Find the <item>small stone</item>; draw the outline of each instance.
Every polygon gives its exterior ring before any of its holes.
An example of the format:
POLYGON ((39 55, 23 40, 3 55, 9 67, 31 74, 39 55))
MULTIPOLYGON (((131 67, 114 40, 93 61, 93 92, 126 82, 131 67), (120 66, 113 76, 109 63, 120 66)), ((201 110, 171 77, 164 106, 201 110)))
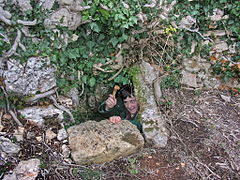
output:
POLYGON ((63 128, 64 129, 60 129, 58 133, 57 138, 60 142, 61 141, 67 138, 68 136, 67 131, 63 128))
POLYGON ((58 136, 57 135, 57 134, 52 131, 53 130, 48 129, 46 132, 46 138, 50 141, 58 136))
POLYGON ((12 155, 16 154, 20 151, 20 147, 17 145, 11 142, 12 141, 7 138, 1 137, 0 138, 0 151, 2 151, 10 155, 12 155))
POLYGON ((40 142, 42 141, 42 137, 41 136, 37 136, 36 139, 39 143, 40 142))
POLYGON ((62 146, 62 153, 64 158, 68 158, 71 152, 70 151, 69 147, 65 144, 62 146))
POLYGON ((16 129, 13 135, 15 138, 16 136, 17 141, 23 141, 24 129, 25 131, 24 127, 18 127, 17 131, 16 129))
POLYGON ((231 97, 230 96, 220 95, 223 100, 227 102, 231 102, 231 97))
POLYGON ((7 114, 4 114, 2 118, 8 120, 12 119, 12 116, 11 115, 6 113, 7 114))

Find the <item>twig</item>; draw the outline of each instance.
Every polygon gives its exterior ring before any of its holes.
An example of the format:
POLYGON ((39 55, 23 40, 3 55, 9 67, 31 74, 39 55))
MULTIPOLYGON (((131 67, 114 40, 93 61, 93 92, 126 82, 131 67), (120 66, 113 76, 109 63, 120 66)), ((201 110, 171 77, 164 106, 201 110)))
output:
MULTIPOLYGON (((210 40, 212 43, 213 40, 212 39, 208 37, 204 37, 197 29, 192 30, 192 29, 185 27, 183 29, 185 29, 191 32, 194 32, 199 34, 202 38, 202 39, 206 40, 210 40)), ((181 29, 182 29, 182 28, 181 28, 181 29)))
POLYGON ((4 41, 9 44, 10 44, 10 42, 7 36, 1 33, 0 34, 4 39, 2 40, 4 41))
POLYGON ((52 90, 45 92, 41 94, 38 94, 34 96, 29 98, 26 100, 24 101, 27 102, 32 102, 42 98, 44 98, 51 95, 55 93, 55 89, 52 89, 52 90))
POLYGON ((121 69, 117 70, 119 71, 107 80, 110 81, 117 77, 121 72, 123 70, 124 66, 122 66, 121 69))
POLYGON ((68 109, 61 105, 57 103, 56 99, 52 96, 54 95, 50 95, 50 97, 49 98, 53 101, 54 105, 55 106, 61 110, 67 113, 70 117, 70 121, 74 123, 75 122, 74 118, 72 114, 68 109))
POLYGON ((198 161, 196 162, 202 165, 207 168, 210 172, 218 178, 221 179, 221 177, 210 169, 206 164, 204 164, 201 162, 200 161, 197 157, 193 157, 198 161))
POLYGON ((18 119, 14 112, 11 110, 8 111, 12 117, 18 125, 19 126, 23 126, 23 125, 18 119))
POLYGON ((11 17, 11 14, 8 12, 2 9, 4 8, 0 7, 0 20, 1 20, 5 23, 9 25, 13 24, 10 22, 12 21, 8 19, 11 17))

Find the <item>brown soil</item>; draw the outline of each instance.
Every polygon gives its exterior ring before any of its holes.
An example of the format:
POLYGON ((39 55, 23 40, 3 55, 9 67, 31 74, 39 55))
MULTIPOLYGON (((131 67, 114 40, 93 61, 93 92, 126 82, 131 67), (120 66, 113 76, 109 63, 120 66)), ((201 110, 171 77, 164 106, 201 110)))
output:
MULTIPOLYGON (((197 179, 218 179, 235 180, 240 179, 240 97, 237 95, 233 95, 226 92, 215 90, 210 91, 183 89, 172 89, 170 90, 164 90, 164 94, 166 102, 162 103, 161 110, 168 120, 168 127, 171 133, 167 146, 163 148, 159 148, 146 145, 142 151, 129 157, 121 158, 108 163, 88 166, 79 166, 67 161, 64 161, 61 155, 61 143, 55 140, 48 142, 45 140, 41 142, 36 140, 36 136, 40 136, 44 133, 45 129, 40 129, 31 125, 25 125, 26 131, 30 136, 25 135, 25 140, 19 143, 22 148, 19 156, 10 158, 1 162, 1 171, 7 172, 14 168, 20 160, 36 157, 41 159, 41 170, 37 179, 82 179, 86 180, 99 179, 123 179, 136 180, 134 179, 153 180, 174 180, 197 179), (222 95, 230 97, 230 101, 225 101, 222 95)), ((16 127, 12 120, 2 118, 2 124, 6 127, 3 131, 8 132, 3 136, 11 138, 13 130, 16 127)), ((56 129, 60 128, 56 125, 52 125, 56 129)))

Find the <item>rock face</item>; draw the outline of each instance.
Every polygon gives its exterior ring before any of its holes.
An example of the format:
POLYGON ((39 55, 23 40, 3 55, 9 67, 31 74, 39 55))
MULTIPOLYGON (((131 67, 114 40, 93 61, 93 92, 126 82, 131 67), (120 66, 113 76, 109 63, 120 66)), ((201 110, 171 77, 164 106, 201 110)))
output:
POLYGON ((135 87, 135 92, 138 99, 139 94, 145 100, 139 100, 145 102, 140 102, 141 109, 142 109, 140 113, 141 114, 141 118, 143 129, 143 131, 146 141, 159 147, 163 147, 166 146, 169 134, 169 133, 166 127, 166 121, 165 117, 161 114, 154 96, 159 96, 154 94, 154 90, 153 85, 155 81, 158 77, 158 74, 150 64, 146 62, 143 62, 140 66, 141 72, 136 79, 138 80, 137 84, 135 87))
POLYGON ((76 126, 73 126, 68 129, 69 137, 69 143, 71 150, 71 155, 74 161, 78 164, 82 164, 101 163, 110 161, 117 158, 126 156, 136 152, 143 147, 144 143, 144 139, 141 134, 138 130, 136 126, 125 120, 122 121, 118 124, 113 124, 107 120, 104 120, 99 122, 91 121, 86 122, 76 126))
MULTIPOLYGON (((30 58, 29 58, 26 64, 21 65, 18 61, 14 60, 8 61, 6 67, 7 65, 7 69, 2 72, 5 79, 4 83, 6 84, 6 90, 12 92, 23 95, 35 94, 37 91, 44 92, 45 92, 51 89, 56 86, 56 81, 54 75, 54 68, 50 67, 50 63, 49 59, 46 59, 38 57, 32 57, 30 58)), ((0 73, 3 68, 4 64, 0 64, 0 73)))

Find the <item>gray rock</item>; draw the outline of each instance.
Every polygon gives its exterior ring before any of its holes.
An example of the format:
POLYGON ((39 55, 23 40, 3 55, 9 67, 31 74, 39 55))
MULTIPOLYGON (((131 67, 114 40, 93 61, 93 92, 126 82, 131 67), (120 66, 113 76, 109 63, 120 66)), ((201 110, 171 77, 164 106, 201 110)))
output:
POLYGON ((136 126, 128 121, 124 120, 117 124, 113 124, 107 120, 104 120, 99 122, 91 121, 86 122, 79 125, 70 127, 68 130, 69 138, 69 143, 71 151, 71 155, 74 161, 78 164, 82 164, 101 163, 111 161, 117 158, 127 156, 131 154, 136 152, 143 147, 144 143, 144 139, 139 131, 136 126))
POLYGON ((169 135, 169 132, 166 127, 166 118, 161 114, 156 101, 154 93, 155 92, 153 86, 154 82, 158 77, 158 71, 154 70, 154 69, 149 63, 143 62, 140 66, 140 68, 142 72, 135 78, 139 81, 133 85, 135 85, 135 92, 140 105, 141 110, 140 115, 141 113, 141 118, 143 129, 143 131, 146 141, 150 143, 153 143, 155 146, 162 147, 166 146, 169 135))
POLYGON ((53 14, 52 13, 48 19, 45 19, 44 24, 45 27, 50 29, 54 28, 58 25, 65 27, 67 27, 71 30, 75 30, 81 23, 81 15, 78 13, 72 12, 70 11, 66 8, 62 8, 57 11, 56 10, 53 14))
POLYGON ((199 87, 197 83, 197 75, 195 74, 193 74, 183 70, 182 73, 182 78, 181 83, 190 87, 194 87, 195 88, 199 87))
POLYGON ((64 128, 62 129, 61 129, 58 131, 57 138, 60 142, 61 141, 67 138, 68 136, 67 132, 64 128))
POLYGON ((28 10, 32 10, 32 7, 30 3, 30 0, 17 0, 18 4, 19 5, 21 10, 24 12, 28 10))
POLYGON ((60 110, 51 105, 47 106, 41 107, 36 106, 30 107, 28 107, 18 111, 18 112, 30 122, 39 126, 41 126, 43 125, 45 121, 44 119, 47 118, 54 118, 60 121, 64 120, 63 119, 63 111, 60 110))
POLYGON ((35 180, 39 172, 40 159, 31 159, 26 161, 21 161, 18 165, 13 171, 13 174, 10 175, 10 174, 4 176, 4 180, 12 179, 23 180, 35 180))
POLYGON ((12 155, 16 154, 20 151, 20 147, 17 145, 11 142, 8 138, 0 137, 0 151, 2 151, 10 155, 12 155))
POLYGON ((38 57, 32 57, 28 59, 27 63, 22 65, 18 62, 14 60, 7 61, 7 70, 3 71, 3 75, 6 80, 4 81, 6 85, 6 90, 12 92, 22 95, 27 95, 34 94, 38 91, 43 92, 45 92, 51 89, 56 86, 56 81, 54 75, 54 68, 50 67, 49 65, 50 61, 47 59, 42 58, 38 57))

